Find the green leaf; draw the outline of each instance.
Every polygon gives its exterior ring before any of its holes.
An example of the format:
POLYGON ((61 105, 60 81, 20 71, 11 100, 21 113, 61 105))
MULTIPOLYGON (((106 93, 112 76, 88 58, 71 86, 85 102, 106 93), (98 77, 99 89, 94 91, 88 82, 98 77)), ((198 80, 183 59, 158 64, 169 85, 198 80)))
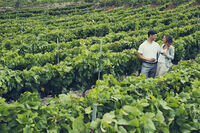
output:
POLYGON ((153 122, 150 118, 149 118, 145 120, 144 125, 144 129, 145 133, 152 133, 156 130, 155 126, 153 122))
POLYGON ((39 106, 37 105, 30 107, 35 110, 38 110, 39 106))
POLYGON ((47 133, 58 133, 58 131, 57 127, 55 127, 52 129, 47 130, 47 133))
POLYGON ((181 130, 183 133, 187 133, 192 131, 193 130, 198 130, 198 129, 194 127, 189 124, 183 124, 180 126, 183 126, 183 128, 181 128, 181 130))
POLYGON ((98 128, 100 125, 101 121, 98 117, 96 120, 91 122, 90 127, 90 128, 94 130, 98 128))
POLYGON ((152 118, 156 115, 152 113, 146 113, 142 118, 141 120, 144 121, 144 132, 147 133, 153 133, 156 129, 154 124, 152 120, 152 118))
POLYGON ((106 130, 105 130, 103 125, 104 123, 102 120, 100 126, 102 132, 106 132, 106 130))
POLYGON ((164 133, 170 133, 169 128, 161 128, 160 130, 164 133))
POLYGON ((123 128, 125 127, 120 126, 119 129, 119 131, 117 132, 122 133, 127 133, 126 129, 123 128))
POLYGON ((179 130, 181 130, 181 133, 191 133, 191 130, 185 129, 184 128, 179 130))
POLYGON ((109 124, 112 123, 115 117, 114 111, 109 113, 104 114, 103 119, 103 121, 109 124))
POLYGON ((150 106, 149 105, 149 103, 141 103, 140 105, 144 107, 150 106))
POLYGON ((37 122, 37 127, 40 129, 45 129, 47 125, 47 122, 45 118, 43 118, 43 119, 37 122))
POLYGON ((26 124, 28 122, 28 118, 26 118, 26 114, 19 114, 18 113, 17 118, 16 120, 21 124, 26 124))
POLYGON ((87 129, 86 129, 86 127, 83 121, 83 116, 80 116, 73 121, 73 123, 72 123, 72 129, 74 130, 71 132, 76 133, 76 132, 78 133, 80 133, 80 132, 86 132, 87 129), (78 132, 77 131, 78 131, 78 132))
POLYGON ((190 99, 190 94, 189 93, 181 92, 179 95, 179 96, 183 102, 187 102, 187 99, 190 99))
POLYGON ((10 129, 9 127, 8 129, 8 125, 4 123, 5 124, 0 124, 0 128, 2 133, 8 133, 10 129))
POLYGON ((115 95, 110 97, 117 101, 123 97, 120 95, 115 95))
POLYGON ((122 125, 128 125, 128 121, 124 119, 119 119, 117 122, 117 124, 122 125))
POLYGON ((167 102, 166 102, 162 100, 159 101, 159 102, 163 109, 168 110, 172 110, 168 105, 167 107, 167 102))
POLYGON ((130 114, 126 113, 123 109, 120 109, 119 114, 127 116, 128 115, 130 114))
POLYGON ((33 132, 33 128, 32 128, 28 125, 26 125, 24 129, 23 127, 23 133, 32 133, 33 132))
POLYGON ((86 108, 85 111, 86 114, 90 114, 92 111, 90 106, 86 108))
POLYGON ((135 116, 139 116, 140 114, 140 112, 137 107, 127 105, 126 104, 123 108, 124 111, 132 114, 135 116))
POLYGON ((5 103, 5 99, 1 97, 0 98, 0 105, 5 103))
POLYGON ((128 122, 128 123, 130 126, 139 127, 139 120, 138 119, 134 119, 128 122))
POLYGON ((80 128, 81 125, 83 125, 83 118, 84 117, 80 116, 74 120, 72 124, 73 129, 80 128))
POLYGON ((156 115, 156 119, 161 123, 163 123, 165 119, 162 112, 159 110, 158 111, 156 115))

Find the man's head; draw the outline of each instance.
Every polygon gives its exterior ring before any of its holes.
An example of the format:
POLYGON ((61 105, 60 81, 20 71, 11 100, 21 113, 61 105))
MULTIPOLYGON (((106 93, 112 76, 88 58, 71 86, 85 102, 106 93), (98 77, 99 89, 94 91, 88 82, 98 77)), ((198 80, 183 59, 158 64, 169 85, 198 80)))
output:
POLYGON ((150 30, 148 33, 148 38, 152 38, 150 39, 155 40, 157 37, 157 32, 153 30, 150 30))

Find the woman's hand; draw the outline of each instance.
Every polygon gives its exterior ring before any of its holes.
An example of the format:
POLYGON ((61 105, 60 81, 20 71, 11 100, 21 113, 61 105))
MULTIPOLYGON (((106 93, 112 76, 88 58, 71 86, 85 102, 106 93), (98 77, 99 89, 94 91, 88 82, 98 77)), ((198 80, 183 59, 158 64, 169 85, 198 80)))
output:
POLYGON ((164 52, 160 53, 164 56, 169 56, 164 52))

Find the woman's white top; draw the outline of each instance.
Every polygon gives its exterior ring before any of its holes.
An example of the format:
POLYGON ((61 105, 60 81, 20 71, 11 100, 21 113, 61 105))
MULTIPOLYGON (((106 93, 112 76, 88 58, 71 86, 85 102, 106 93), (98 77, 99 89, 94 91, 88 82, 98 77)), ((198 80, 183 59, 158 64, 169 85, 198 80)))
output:
MULTIPOLYGON (((161 54, 160 54, 158 59, 158 63, 159 62, 165 63, 166 61, 165 60, 166 56, 165 56, 161 54)), ((161 48, 161 53, 165 52, 166 54, 167 48, 165 49, 161 48)))
POLYGON ((164 52, 168 55, 166 56, 161 55, 163 54, 159 54, 158 62, 160 62, 165 63, 168 68, 172 67, 173 65, 172 61, 174 58, 175 51, 173 46, 171 45, 168 50, 168 48, 164 49, 166 50, 163 49, 164 45, 164 43, 161 48, 160 53, 163 51, 166 51, 164 52))

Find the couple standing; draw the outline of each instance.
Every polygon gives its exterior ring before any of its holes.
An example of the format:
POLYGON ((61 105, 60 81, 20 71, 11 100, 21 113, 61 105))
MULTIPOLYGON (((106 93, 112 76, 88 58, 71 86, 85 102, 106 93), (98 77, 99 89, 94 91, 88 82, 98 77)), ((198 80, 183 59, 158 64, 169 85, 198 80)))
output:
POLYGON ((148 34, 148 39, 142 43, 139 47, 138 52, 138 57, 143 61, 141 71, 141 73, 147 76, 148 77, 152 77, 154 78, 157 74, 157 76, 161 76, 168 71, 173 66, 172 61, 174 58, 174 49, 173 44, 172 46, 173 41, 172 37, 169 35, 164 35, 163 39, 163 43, 164 43, 161 48, 157 42, 156 44, 155 40, 157 37, 157 32, 155 31, 149 31, 148 34))

